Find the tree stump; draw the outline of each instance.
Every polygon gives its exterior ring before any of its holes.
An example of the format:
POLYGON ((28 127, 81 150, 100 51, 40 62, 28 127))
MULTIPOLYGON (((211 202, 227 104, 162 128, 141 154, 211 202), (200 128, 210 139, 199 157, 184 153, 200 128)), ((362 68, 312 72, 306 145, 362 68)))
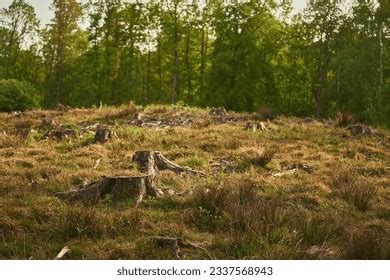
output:
POLYGON ((244 129, 247 130, 253 130, 251 131, 256 132, 257 129, 259 129, 263 131, 268 131, 268 130, 263 122, 257 123, 249 123, 251 122, 247 123, 244 129))
POLYGON ((51 128, 56 126, 56 123, 54 119, 48 118, 43 118, 41 122, 40 127, 49 127, 51 128))
POLYGON ((113 137, 113 133, 111 130, 109 126, 98 126, 95 133, 95 137, 94 139, 95 143, 104 143, 106 142, 113 137))
POLYGON ((363 135, 371 136, 375 135, 375 134, 374 130, 370 127, 365 125, 359 124, 355 124, 348 127, 348 128, 351 132, 352 136, 365 136, 363 135))
POLYGON ((57 193, 56 196, 68 202, 80 202, 86 204, 92 205, 97 203, 108 195, 111 195, 114 201, 119 201, 131 198, 136 199, 135 207, 138 207, 144 197, 148 195, 154 197, 159 196, 160 193, 153 184, 153 177, 148 175, 149 176, 143 176, 133 177, 123 176, 105 177, 98 181, 76 190, 65 192, 57 193))
POLYGON ((228 114, 227 113, 225 108, 214 108, 209 111, 209 115, 215 115, 220 117, 224 117, 228 114))
POLYGON ((132 198, 136 200, 135 207, 138 207, 144 197, 148 196, 157 197, 163 194, 161 190, 154 186, 154 179, 158 170, 170 170, 178 173, 183 172, 200 175, 205 175, 201 172, 192 170, 187 167, 182 167, 168 160, 158 151, 137 151, 133 156, 133 161, 137 163, 140 171, 148 175, 142 176, 134 176, 136 177, 123 176, 105 177, 98 181, 71 191, 58 193, 54 195, 64 200, 70 202, 79 202, 92 205, 97 203, 108 195, 111 195, 116 202, 128 198, 132 198))
POLYGON ((200 171, 196 171, 191 169, 187 167, 180 166, 170 161, 163 156, 161 152, 157 151, 137 151, 133 156, 133 162, 137 162, 139 171, 147 173, 149 175, 155 175, 158 170, 169 170, 178 173, 186 172, 194 175, 198 175, 205 176, 206 174, 200 171))
POLYGON ((55 129, 48 132, 44 135, 44 138, 53 138, 59 141, 60 141, 64 139, 68 139, 71 137, 75 137, 77 136, 77 132, 75 129, 61 128, 57 128, 59 129, 55 129))

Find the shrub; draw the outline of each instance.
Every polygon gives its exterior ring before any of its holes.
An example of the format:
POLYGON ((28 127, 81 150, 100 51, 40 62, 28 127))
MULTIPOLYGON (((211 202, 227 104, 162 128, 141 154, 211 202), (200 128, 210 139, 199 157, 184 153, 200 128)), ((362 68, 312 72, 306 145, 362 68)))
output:
POLYGON ((39 96, 36 90, 29 83, 16 80, 12 79, 8 80, 0 80, 0 111, 24 111, 30 109, 35 108, 39 106, 39 96))

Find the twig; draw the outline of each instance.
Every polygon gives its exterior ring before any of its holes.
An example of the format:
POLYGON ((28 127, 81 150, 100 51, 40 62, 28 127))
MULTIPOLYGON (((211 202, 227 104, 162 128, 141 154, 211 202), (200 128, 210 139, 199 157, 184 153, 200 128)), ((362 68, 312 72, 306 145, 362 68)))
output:
POLYGON ((71 252, 71 250, 67 247, 69 246, 67 246, 63 248, 58 254, 55 258, 55 260, 59 260, 64 257, 67 253, 71 252))

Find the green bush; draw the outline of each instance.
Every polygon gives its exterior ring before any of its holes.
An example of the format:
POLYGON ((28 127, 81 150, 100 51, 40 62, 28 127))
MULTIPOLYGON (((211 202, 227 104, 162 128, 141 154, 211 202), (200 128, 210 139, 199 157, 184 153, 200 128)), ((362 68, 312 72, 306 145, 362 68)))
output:
POLYGON ((20 81, 14 79, 4 80, 0 80, 0 111, 24 111, 30 109, 35 108, 39 106, 39 96, 37 92, 32 85, 26 82, 20 81))

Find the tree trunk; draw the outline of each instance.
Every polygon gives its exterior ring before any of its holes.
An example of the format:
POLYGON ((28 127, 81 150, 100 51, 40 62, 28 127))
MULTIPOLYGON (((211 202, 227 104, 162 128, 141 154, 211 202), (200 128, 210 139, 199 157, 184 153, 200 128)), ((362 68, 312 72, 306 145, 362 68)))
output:
POLYGON ((193 170, 187 167, 180 166, 168 160, 159 151, 137 151, 133 156, 133 160, 138 166, 138 170, 148 175, 131 177, 127 176, 121 176, 105 177, 98 181, 90 184, 86 186, 82 186, 77 189, 66 192, 57 193, 54 195, 68 202, 79 202, 92 205, 97 203, 109 195, 116 201, 132 198, 136 200, 135 207, 138 207, 144 197, 148 196, 157 197, 163 194, 161 190, 154 186, 154 179, 158 170, 170 170, 177 173, 186 172, 190 174, 204 176, 205 173, 193 170))
POLYGON ((322 61, 319 61, 317 81, 314 82, 313 89, 313 95, 316 105, 316 118, 320 118, 322 110, 322 96, 323 92, 326 87, 327 81, 328 69, 330 62, 330 55, 329 50, 327 45, 325 46, 324 47, 324 52, 322 57, 322 61))
POLYGON ((63 40, 62 35, 59 35, 58 45, 57 48, 56 67, 56 105, 61 104, 62 102, 63 80, 63 52, 64 48, 63 44, 64 44, 63 40))
POLYGON ((188 100, 191 104, 192 100, 192 91, 191 74, 190 63, 189 59, 190 45, 190 34, 187 35, 186 50, 186 60, 187 76, 188 96, 188 100))
POLYGON ((96 131, 95 133, 95 137, 94 139, 95 143, 104 143, 108 141, 108 140, 112 138, 113 134, 111 130, 108 126, 99 126, 96 131))
MULTIPOLYGON (((200 69, 200 95, 202 100, 204 100, 205 99, 204 94, 204 81, 205 83, 204 75, 206 66, 206 62, 208 42, 208 34, 206 28, 205 20, 204 20, 202 28, 201 41, 201 50, 200 69)), ((207 8, 208 7, 204 8, 207 9, 207 8)))
POLYGON ((158 68, 159 86, 159 93, 157 99, 158 103, 159 102, 161 101, 161 97, 163 93, 163 87, 162 74, 161 57, 161 44, 159 38, 157 38, 157 42, 158 46, 157 45, 158 63, 158 68))
POLYGON ((384 79, 383 67, 384 53, 383 33, 383 30, 382 23, 380 23, 379 38, 379 70, 378 68, 379 76, 379 81, 378 92, 376 98, 376 107, 379 111, 380 110, 381 104, 381 96, 383 91, 384 79))
POLYGON ((179 72, 178 74, 179 54, 179 49, 179 44, 178 39, 179 41, 178 34, 178 10, 177 12, 178 5, 178 1, 175 1, 174 4, 174 63, 173 68, 172 89, 171 98, 172 100, 172 104, 175 104, 177 100, 177 88, 178 78, 179 72))

